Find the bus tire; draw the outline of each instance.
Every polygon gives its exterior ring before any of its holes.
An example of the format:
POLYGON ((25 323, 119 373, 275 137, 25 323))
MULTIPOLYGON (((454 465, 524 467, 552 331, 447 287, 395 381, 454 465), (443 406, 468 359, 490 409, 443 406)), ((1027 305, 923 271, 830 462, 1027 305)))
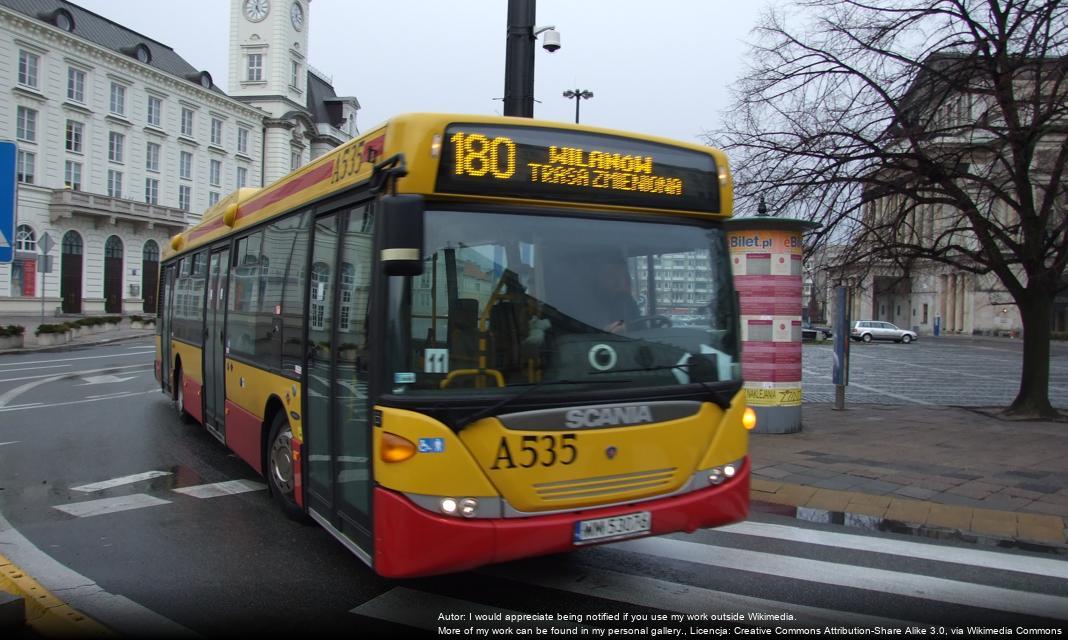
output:
POLYGON ((192 416, 186 409, 185 396, 182 375, 182 370, 179 364, 174 371, 174 387, 173 400, 175 409, 181 422, 187 424, 194 422, 192 416))
POLYGON ((294 467, 292 457, 292 432, 284 411, 278 411, 273 418, 268 443, 265 469, 271 494, 288 518, 299 521, 306 521, 307 517, 295 498, 295 486, 294 467))

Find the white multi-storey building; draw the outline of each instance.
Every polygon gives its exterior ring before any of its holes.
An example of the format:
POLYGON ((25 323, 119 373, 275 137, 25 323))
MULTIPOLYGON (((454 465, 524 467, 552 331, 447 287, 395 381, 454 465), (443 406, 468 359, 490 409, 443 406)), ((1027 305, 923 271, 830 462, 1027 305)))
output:
POLYGON ((307 0, 291 0, 302 17, 298 30, 295 9, 271 10, 269 0, 231 0, 234 14, 245 15, 248 4, 269 11, 262 19, 232 26, 231 66, 249 64, 248 50, 235 43, 267 41, 257 52, 279 51, 277 42, 287 42, 302 66, 293 68, 284 56, 266 55, 259 59, 266 82, 235 81, 243 95, 231 97, 214 84, 210 73, 195 69, 168 46, 63 0, 0 0, 0 60, 8 61, 0 78, 0 138, 16 141, 18 193, 14 262, 0 265, 0 316, 40 313, 43 301, 48 313, 154 313, 159 255, 171 236, 199 220, 201 212, 240 186, 261 186, 350 138, 355 129, 356 98, 337 98, 329 82, 305 66, 307 0), (297 74, 298 83, 279 90, 282 66, 297 74), (43 248, 51 243, 52 272, 41 274, 43 248))

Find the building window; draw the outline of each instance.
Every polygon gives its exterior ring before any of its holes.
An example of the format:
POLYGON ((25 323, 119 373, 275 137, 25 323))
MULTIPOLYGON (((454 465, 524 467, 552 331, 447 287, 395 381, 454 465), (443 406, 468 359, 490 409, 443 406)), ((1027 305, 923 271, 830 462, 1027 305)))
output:
POLYGON ((82 153, 83 149, 84 127, 83 123, 76 121, 68 120, 66 124, 66 150, 75 153, 82 153))
POLYGON ((24 50, 20 50, 18 64, 18 84, 29 87, 38 88, 38 78, 39 56, 24 50))
POLYGON ((209 183, 213 186, 221 186, 221 175, 222 165, 221 161, 212 159, 210 162, 209 171, 209 183))
POLYGON ((122 172, 114 170, 109 170, 107 187, 109 196, 115 198, 122 198, 122 182, 123 176, 122 172))
POLYGON ((110 132, 109 135, 109 154, 108 152, 109 161, 117 163, 124 163, 124 135, 116 132, 110 132))
POLYGON ((78 162, 67 160, 65 164, 64 182, 66 187, 75 191, 80 191, 82 184, 82 165, 78 162))
POLYGON ((209 206, 213 206, 219 202, 220 198, 220 194, 217 192, 209 192, 209 197, 208 202, 209 206))
POLYGON ((252 82, 263 81, 263 54, 249 54, 247 57, 247 69, 246 80, 252 82))
POLYGON ((181 135, 192 137, 194 134, 193 130, 194 128, 193 119, 194 115, 193 110, 186 108, 182 108, 181 115, 181 135))
POLYGON ((236 187, 241 188, 247 186, 247 176, 248 172, 247 168, 243 167, 238 167, 236 174, 236 187))
POLYGON ((179 185, 179 208, 185 211, 189 211, 191 204, 191 187, 187 185, 179 185))
POLYGON ((67 98, 72 101, 80 103, 84 103, 84 96, 86 75, 84 71, 69 66, 68 71, 68 75, 67 98))
POLYGON ((158 204, 159 183, 158 179, 152 178, 146 178, 145 185, 145 202, 154 205, 158 204))
POLYGON ((162 99, 149 95, 147 105, 147 123, 150 125, 159 127, 161 125, 162 103, 162 99))
POLYGON ((249 130, 245 128, 238 127, 237 148, 238 153, 247 154, 248 150, 249 130))
POLYGON ((291 162, 290 171, 294 170, 300 166, 300 151, 296 150, 291 150, 291 162))
POLYGON ((17 227, 15 238, 15 247, 16 251, 25 252, 37 252, 37 243, 34 230, 29 226, 24 224, 17 227))
POLYGON ((159 172, 160 156, 160 152, 161 148, 159 144, 151 142, 146 143, 146 170, 154 172, 159 172))
POLYGON ((298 61, 293 60, 291 63, 291 86, 296 87, 300 86, 298 83, 299 77, 300 65, 298 61))
POLYGON ((34 184, 35 168, 35 163, 36 155, 30 152, 19 150, 17 153, 17 180, 22 183, 29 184, 34 184))
POLYGON ((17 109, 17 120, 16 135, 18 140, 29 142, 36 142, 37 112, 38 111, 20 106, 17 109))
POLYGON ((126 87, 117 83, 111 83, 110 100, 110 112, 117 115, 125 115, 126 87))
POLYGON ((212 118, 211 123, 211 144, 222 146, 223 130, 223 124, 221 120, 216 118, 212 118))
POLYGON ((180 152, 179 177, 183 179, 192 179, 192 164, 193 158, 192 153, 184 151, 180 152))

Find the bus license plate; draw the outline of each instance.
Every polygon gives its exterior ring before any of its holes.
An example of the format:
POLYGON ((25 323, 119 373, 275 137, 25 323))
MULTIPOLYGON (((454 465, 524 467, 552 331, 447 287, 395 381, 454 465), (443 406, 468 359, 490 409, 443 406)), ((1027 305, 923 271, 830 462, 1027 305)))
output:
POLYGON ((619 516, 579 521, 574 524, 573 543, 578 545, 610 539, 636 536, 646 534, 651 531, 651 512, 640 512, 619 516))

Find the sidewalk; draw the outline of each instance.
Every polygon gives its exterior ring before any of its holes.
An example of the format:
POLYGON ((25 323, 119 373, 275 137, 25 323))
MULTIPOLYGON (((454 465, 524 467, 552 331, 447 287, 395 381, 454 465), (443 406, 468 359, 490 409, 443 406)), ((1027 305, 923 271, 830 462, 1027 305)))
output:
POLYGON ((1068 550, 1068 422, 999 420, 996 407, 985 410, 911 405, 848 405, 844 411, 835 411, 829 403, 803 405, 803 430, 794 434, 753 434, 749 443, 753 463, 752 494, 755 508, 768 508, 804 519, 892 531, 910 531, 931 537, 945 537, 996 544, 1037 545, 1068 550))
MULTIPOLYGON (((22 348, 0 349, 0 354, 14 354, 41 351, 55 351, 85 346, 135 339, 155 335, 155 325, 138 329, 130 328, 128 319, 119 325, 116 329, 74 337, 68 342, 64 344, 51 346, 44 346, 37 344, 35 333, 37 327, 41 324, 40 317, 34 316, 2 316, 0 320, 0 326, 5 327, 12 324, 16 324, 25 327, 22 348)), ((45 324, 59 324, 78 319, 79 317, 46 317, 45 324)))

